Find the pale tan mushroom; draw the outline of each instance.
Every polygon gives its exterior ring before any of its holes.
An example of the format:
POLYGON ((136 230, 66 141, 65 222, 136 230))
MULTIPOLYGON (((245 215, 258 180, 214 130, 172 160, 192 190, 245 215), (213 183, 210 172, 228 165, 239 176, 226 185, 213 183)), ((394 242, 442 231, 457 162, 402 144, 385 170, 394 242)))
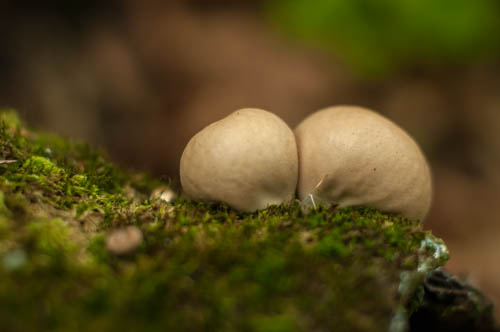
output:
POLYGON ((191 199, 216 202, 223 202, 238 210, 245 211, 253 211, 265 208, 270 205, 291 201, 294 197, 298 178, 298 157, 295 139, 293 132, 280 118, 269 112, 258 109, 243 109, 237 111, 205 128, 194 136, 187 145, 182 155, 180 163, 180 177, 183 190, 191 199))
POLYGON ((432 187, 430 169, 425 157, 416 143, 407 133, 391 121, 368 109, 352 106, 338 106, 328 108, 312 114, 299 124, 295 131, 299 154, 299 179, 298 192, 301 199, 315 199, 341 207, 352 206, 368 206, 387 212, 397 213, 411 219, 423 220, 431 207, 432 187))
POLYGON ((128 227, 112 230, 108 235, 106 239, 106 246, 107 250, 116 255, 124 255, 132 252, 140 246, 143 241, 143 235, 140 229, 134 226, 128 226, 128 227))
POLYGON ((150 199, 155 200, 159 200, 163 201, 167 203, 171 203, 172 201, 176 199, 177 196, 173 190, 168 187, 162 186, 163 187, 159 187, 154 190, 153 191, 150 196, 150 199))

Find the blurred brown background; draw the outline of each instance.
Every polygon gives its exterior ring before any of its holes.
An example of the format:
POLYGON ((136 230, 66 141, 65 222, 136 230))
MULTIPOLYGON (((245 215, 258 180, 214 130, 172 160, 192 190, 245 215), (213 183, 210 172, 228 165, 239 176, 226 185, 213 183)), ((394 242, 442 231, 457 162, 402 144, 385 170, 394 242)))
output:
POLYGON ((361 0, 309 1, 304 0, 238 1, 221 0, 131 1, 52 1, 43 2, 27 1, 3 1, 0 5, 0 106, 14 106, 35 127, 86 140, 106 148, 114 158, 126 166, 149 171, 161 178, 176 180, 180 155, 189 138, 205 126, 241 107, 260 107, 276 113, 293 127, 308 114, 322 107, 337 104, 357 104, 378 110, 405 128, 421 145, 432 164, 435 183, 434 206, 425 226, 445 240, 452 254, 447 268, 466 277, 500 304, 500 44, 499 30, 500 5, 493 0, 463 1, 430 0, 398 2, 361 0))

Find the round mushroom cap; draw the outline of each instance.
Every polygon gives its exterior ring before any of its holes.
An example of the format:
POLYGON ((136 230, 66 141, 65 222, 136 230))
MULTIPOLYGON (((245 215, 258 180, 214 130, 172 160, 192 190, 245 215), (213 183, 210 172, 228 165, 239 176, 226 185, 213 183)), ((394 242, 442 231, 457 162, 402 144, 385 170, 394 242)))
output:
POLYGON ((270 205, 283 203, 294 199, 298 178, 298 156, 295 138, 293 132, 284 121, 272 113, 258 109, 241 109, 210 125, 195 135, 188 143, 182 155, 180 163, 180 177, 183 190, 191 199, 216 202, 223 202, 240 211, 253 211, 265 208, 270 205))
POLYGON ((429 211, 432 197, 432 185, 430 169, 424 155, 414 140, 401 128, 386 118, 373 111, 364 108, 352 106, 337 106, 324 109, 314 113, 301 122, 295 131, 299 154, 299 176, 298 193, 302 200, 310 195, 324 202, 342 207, 351 206, 366 206, 389 212, 400 214, 410 219, 423 220, 429 211))

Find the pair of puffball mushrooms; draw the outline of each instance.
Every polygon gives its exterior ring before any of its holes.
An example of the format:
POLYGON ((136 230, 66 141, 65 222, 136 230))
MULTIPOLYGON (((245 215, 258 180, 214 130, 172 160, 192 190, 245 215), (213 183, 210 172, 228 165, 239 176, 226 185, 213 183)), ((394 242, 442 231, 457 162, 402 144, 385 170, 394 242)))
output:
POLYGON ((403 129, 379 114, 365 108, 350 106, 338 106, 324 109, 312 114, 300 123, 294 132, 276 115, 260 109, 241 109, 210 125, 195 135, 186 146, 180 161, 180 178, 184 192, 192 199, 216 202, 223 202, 240 211, 253 211, 293 200, 297 190, 300 200, 316 200, 341 207, 352 206, 365 206, 402 215, 410 219, 423 220, 429 211, 432 194, 431 174, 426 159, 416 143, 403 129))

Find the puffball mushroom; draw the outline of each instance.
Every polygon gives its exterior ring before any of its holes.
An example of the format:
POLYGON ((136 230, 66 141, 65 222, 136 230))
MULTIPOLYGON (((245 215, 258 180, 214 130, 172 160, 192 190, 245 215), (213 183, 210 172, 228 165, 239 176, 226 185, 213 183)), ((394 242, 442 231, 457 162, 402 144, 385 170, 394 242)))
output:
POLYGON ((311 115, 301 122, 295 131, 299 154, 299 180, 298 189, 299 197, 303 200, 308 197, 343 207, 350 206, 368 206, 387 212, 400 214, 410 219, 423 220, 430 209, 432 194, 432 187, 430 169, 425 157, 416 143, 405 131, 386 118, 373 111, 364 108, 352 106, 337 106, 321 110, 311 115))
POLYGON ((260 109, 247 108, 236 111, 225 118, 210 125, 195 135, 186 146, 180 161, 180 177, 183 190, 190 198, 204 201, 223 202, 240 211, 253 211, 265 208, 270 205, 283 203, 294 199, 298 178, 298 155, 294 133, 283 120, 271 113, 260 109))

